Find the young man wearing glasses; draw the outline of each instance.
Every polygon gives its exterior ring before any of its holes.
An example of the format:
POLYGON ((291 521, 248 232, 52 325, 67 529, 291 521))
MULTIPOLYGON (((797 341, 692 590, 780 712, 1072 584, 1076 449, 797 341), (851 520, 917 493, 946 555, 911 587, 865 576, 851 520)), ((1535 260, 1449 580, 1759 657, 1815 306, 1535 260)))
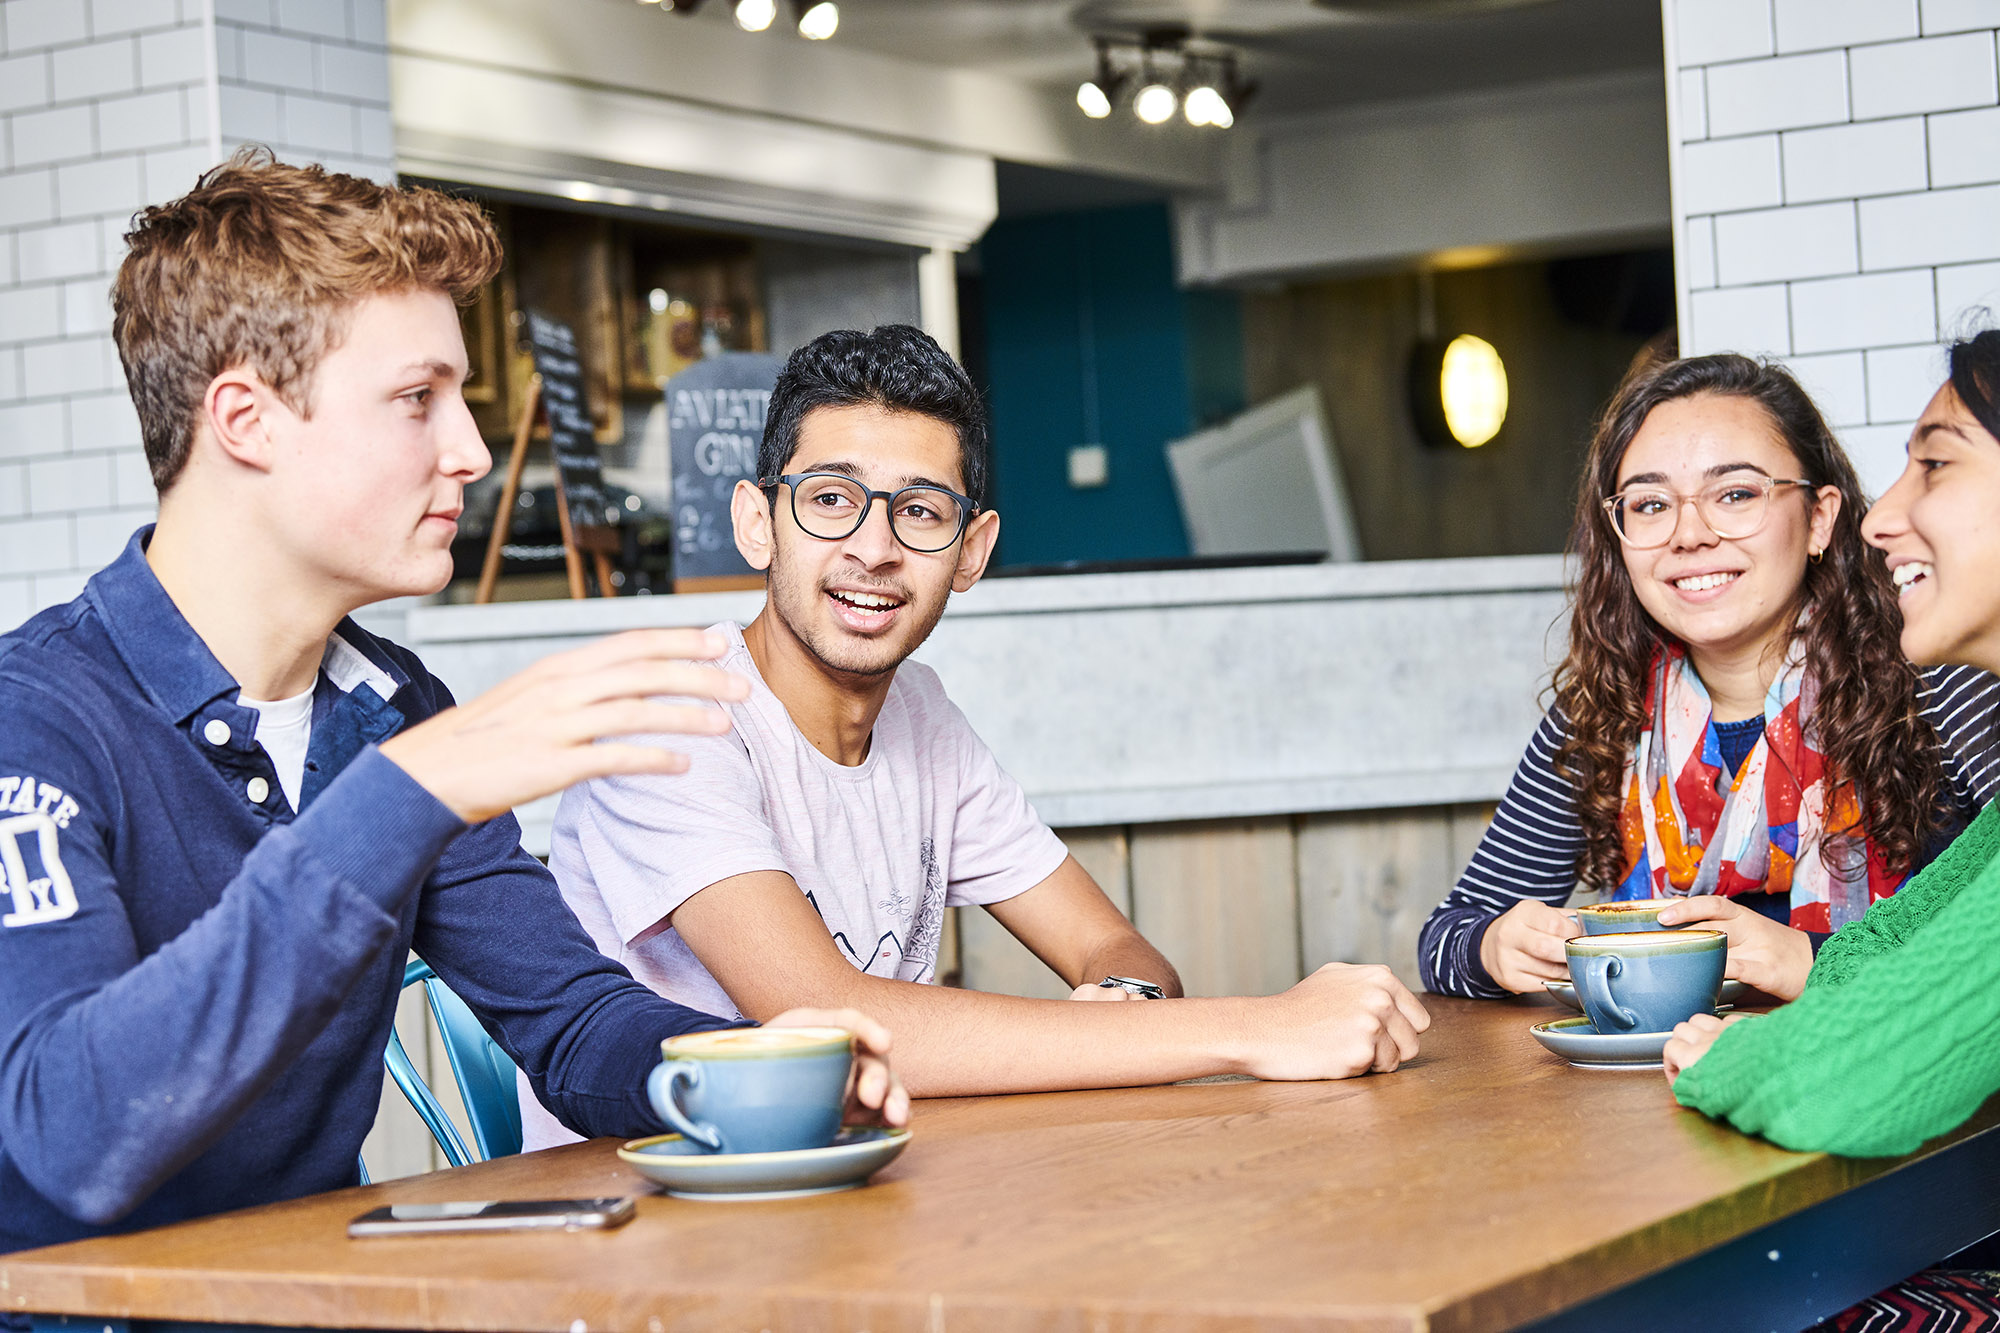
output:
MULTIPOLYGON (((604 779, 569 793, 557 813, 551 867, 598 946, 671 999, 755 1017, 801 1002, 863 1005, 895 1027, 899 1070, 914 1094, 945 1095, 1143 1084, 1234 1071, 1272 1078, 1319 1079, 1392 1069, 1414 1054, 1428 1015, 1385 968, 1329 965, 1278 997, 1181 1000, 1178 977, 1044 826, 925 666, 905 663, 938 622, 950 594, 976 584, 992 552, 1000 517, 982 506, 987 474, 985 410, 965 373, 927 335, 905 325, 825 334, 793 354, 774 387, 759 464, 761 484, 739 483, 732 504, 738 549, 768 576, 767 605, 748 627, 717 626, 730 642, 722 663, 753 682, 728 735, 673 742, 691 755, 690 773, 669 783, 642 777, 604 779), (933 981, 946 906, 981 905, 1075 988, 1073 999, 1170 997, 1154 1003, 1080 1004, 975 993, 922 984, 933 981)), ((557 1141, 556 1128, 529 1103, 531 1147, 557 1141)))

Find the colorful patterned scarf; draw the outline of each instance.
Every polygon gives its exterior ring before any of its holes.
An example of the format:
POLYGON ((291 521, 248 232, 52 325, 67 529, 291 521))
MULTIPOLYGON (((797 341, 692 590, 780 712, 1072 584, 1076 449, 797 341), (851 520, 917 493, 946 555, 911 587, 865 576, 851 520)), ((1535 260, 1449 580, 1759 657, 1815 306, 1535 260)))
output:
POLYGON ((1860 917, 1872 901, 1895 893, 1904 879, 1887 871, 1877 849, 1865 838, 1852 783, 1828 790, 1822 756, 1815 747, 1811 724, 1816 691, 1797 656, 1787 661, 1766 694, 1764 732, 1732 781, 1726 774, 1706 690, 1677 644, 1656 655, 1647 702, 1652 723, 1640 735, 1629 767, 1619 827, 1627 871, 1610 898, 1617 900, 1712 894, 1731 896, 1752 892, 1789 893, 1792 926, 1825 933, 1860 917))

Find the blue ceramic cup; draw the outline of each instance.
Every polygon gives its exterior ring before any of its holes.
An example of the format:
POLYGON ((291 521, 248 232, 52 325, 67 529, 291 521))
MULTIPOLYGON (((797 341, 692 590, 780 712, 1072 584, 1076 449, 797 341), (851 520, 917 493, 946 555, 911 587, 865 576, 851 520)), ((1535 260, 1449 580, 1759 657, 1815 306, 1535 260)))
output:
POLYGON ((1568 940, 1565 946, 1572 978, 1582 1007, 1598 1032, 1608 1034, 1664 1032, 1697 1013, 1713 1013, 1725 971, 1727 936, 1713 929, 1685 929, 1585 935, 1568 940))
POLYGON ((688 1034, 661 1042, 663 1061, 648 1076, 647 1090, 652 1106, 665 1122, 692 1143, 710 1152, 735 1154, 790 1151, 828 1146, 840 1131, 853 1057, 851 1033, 837 1027, 735 1029, 688 1034))
POLYGON ((1674 899, 1647 899, 1605 903, 1576 908, 1576 915, 1585 933, 1589 935, 1667 930, 1672 928, 1658 924, 1658 914, 1674 899))

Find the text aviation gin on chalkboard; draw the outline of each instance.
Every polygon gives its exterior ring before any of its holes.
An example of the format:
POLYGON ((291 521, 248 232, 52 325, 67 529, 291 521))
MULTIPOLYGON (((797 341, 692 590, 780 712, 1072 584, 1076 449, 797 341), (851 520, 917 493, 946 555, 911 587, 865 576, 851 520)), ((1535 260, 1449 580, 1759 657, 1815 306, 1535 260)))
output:
POLYGON ((549 426, 551 455, 559 472, 573 527, 599 527, 616 524, 621 516, 606 496, 601 459, 586 407, 581 363, 574 332, 564 323, 528 311, 527 326, 535 367, 541 378, 541 398, 549 426))
POLYGON ((766 353, 730 352, 708 357, 668 381, 664 390, 667 405, 674 532, 674 578, 679 579, 755 575, 735 547, 729 499, 738 480, 757 480, 757 461, 771 391, 782 363, 779 357, 766 353))

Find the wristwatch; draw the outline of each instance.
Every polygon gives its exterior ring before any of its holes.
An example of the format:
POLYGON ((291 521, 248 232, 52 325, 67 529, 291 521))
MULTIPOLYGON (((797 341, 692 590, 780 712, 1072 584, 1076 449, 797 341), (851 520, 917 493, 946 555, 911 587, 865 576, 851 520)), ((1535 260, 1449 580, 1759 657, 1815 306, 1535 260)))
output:
POLYGON ((1157 984, 1134 978, 1115 976, 1106 976, 1098 984, 1100 988, 1112 988, 1121 989, 1134 996, 1145 999, 1166 999, 1163 989, 1157 984))

